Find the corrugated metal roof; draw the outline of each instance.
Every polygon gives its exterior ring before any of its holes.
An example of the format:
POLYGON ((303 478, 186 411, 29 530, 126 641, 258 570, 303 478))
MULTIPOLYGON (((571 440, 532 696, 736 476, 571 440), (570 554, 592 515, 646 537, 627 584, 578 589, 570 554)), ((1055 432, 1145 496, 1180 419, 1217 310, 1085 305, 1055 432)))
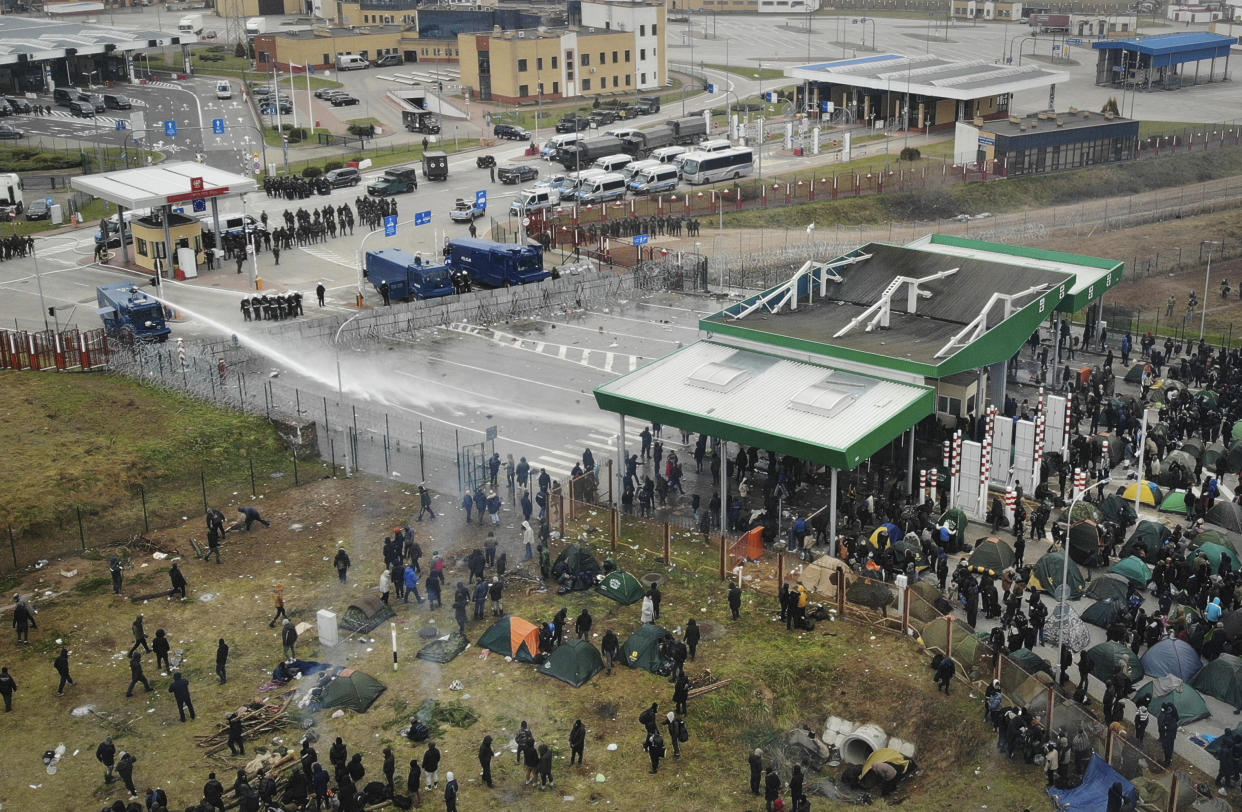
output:
MULTIPOLYGON (((694 344, 598 388, 596 392, 686 415, 696 415, 718 422, 848 454, 851 448, 874 434, 897 415, 929 397, 930 388, 856 374, 828 366, 796 361, 704 340, 694 344), (714 371, 727 366, 744 372, 739 383, 726 392, 705 388, 691 379, 704 366, 714 371)), ((677 424, 672 415, 667 422, 677 424)))
POLYGON ((951 60, 931 54, 908 56, 890 53, 859 59, 834 61, 786 68, 785 75, 797 79, 882 90, 906 92, 934 97, 964 100, 1045 87, 1069 81, 1069 73, 1032 64, 1016 65, 1000 65, 984 60, 951 60))
POLYGON ((1093 48, 1103 50, 1119 50, 1137 51, 1141 53, 1157 55, 1169 54, 1184 51, 1194 51, 1206 48, 1215 49, 1225 48, 1226 53, 1229 46, 1238 42, 1236 37, 1207 32, 1179 32, 1119 40, 1103 40, 1092 43, 1093 48))

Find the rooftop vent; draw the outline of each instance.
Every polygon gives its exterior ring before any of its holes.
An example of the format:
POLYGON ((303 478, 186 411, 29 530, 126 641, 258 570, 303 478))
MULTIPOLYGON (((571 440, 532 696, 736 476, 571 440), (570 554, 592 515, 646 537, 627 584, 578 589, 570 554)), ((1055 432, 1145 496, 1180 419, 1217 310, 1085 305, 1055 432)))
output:
POLYGON ((788 407, 794 410, 824 417, 834 417, 854 403, 864 385, 847 382, 835 382, 830 379, 806 387, 789 399, 788 407))
POLYGON ((747 370, 716 361, 702 365, 687 377, 687 384, 723 394, 731 392, 750 379, 750 374, 747 370))

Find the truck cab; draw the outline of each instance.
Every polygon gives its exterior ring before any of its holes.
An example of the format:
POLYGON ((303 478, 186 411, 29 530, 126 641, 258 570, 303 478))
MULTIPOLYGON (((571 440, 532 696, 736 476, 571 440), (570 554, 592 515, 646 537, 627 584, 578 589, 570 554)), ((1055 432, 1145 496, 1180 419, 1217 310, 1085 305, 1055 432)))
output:
POLYGON ((422 161, 424 179, 435 181, 448 180, 448 161, 447 154, 442 151, 429 151, 424 153, 422 161))
POLYGON ((452 294, 454 290, 448 265, 425 262, 422 257, 397 248, 385 248, 366 252, 365 269, 367 278, 378 292, 386 283, 389 299, 404 300, 434 298, 452 294))
POLYGON ((464 238, 450 239, 448 249, 448 263, 452 271, 466 273, 471 281, 493 287, 504 287, 535 282, 548 278, 551 274, 543 268, 543 254, 540 246, 502 243, 476 238, 464 238))
POLYGON ((158 301, 139 291, 133 282, 120 282, 97 287, 98 312, 107 331, 115 335, 129 330, 138 341, 166 341, 171 331, 166 323, 163 305, 158 301))

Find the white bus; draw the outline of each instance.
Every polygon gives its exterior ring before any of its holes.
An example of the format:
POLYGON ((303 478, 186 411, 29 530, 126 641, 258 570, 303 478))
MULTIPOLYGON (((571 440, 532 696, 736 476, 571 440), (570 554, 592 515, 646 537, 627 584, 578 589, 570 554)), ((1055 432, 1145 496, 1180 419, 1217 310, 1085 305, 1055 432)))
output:
POLYGON ((751 148, 735 148, 718 152, 708 153, 695 151, 681 156, 680 172, 683 180, 692 185, 710 183, 728 179, 736 179, 749 174, 753 171, 753 154, 751 148))

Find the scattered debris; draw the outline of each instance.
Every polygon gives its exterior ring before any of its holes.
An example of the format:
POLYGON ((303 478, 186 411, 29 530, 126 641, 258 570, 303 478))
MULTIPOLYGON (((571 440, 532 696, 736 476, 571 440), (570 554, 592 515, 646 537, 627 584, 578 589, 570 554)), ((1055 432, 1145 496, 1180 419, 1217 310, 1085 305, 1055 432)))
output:
MULTIPOLYGON (((263 738, 277 730, 288 727, 292 724, 288 714, 288 709, 296 692, 291 690, 279 696, 269 696, 264 702, 251 702, 237 711, 243 730, 243 738, 252 740, 263 738)), ((197 735, 198 746, 207 749, 207 755, 213 755, 227 748, 227 724, 218 724, 215 732, 208 735, 197 735)))

